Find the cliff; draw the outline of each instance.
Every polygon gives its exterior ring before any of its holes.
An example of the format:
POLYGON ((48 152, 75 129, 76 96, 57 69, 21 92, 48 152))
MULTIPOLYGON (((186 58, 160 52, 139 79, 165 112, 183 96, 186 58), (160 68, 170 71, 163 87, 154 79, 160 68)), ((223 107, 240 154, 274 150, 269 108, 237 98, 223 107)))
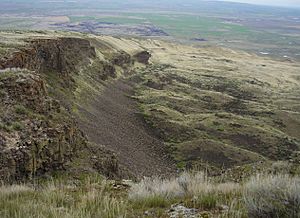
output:
MULTIPOLYGON (((28 179, 53 173, 59 171, 74 171, 97 172, 110 177, 119 177, 119 168, 118 163, 113 153, 105 149, 100 145, 92 145, 87 138, 79 128, 76 120, 70 109, 76 100, 74 92, 77 85, 74 77, 82 68, 90 65, 92 61, 97 61, 95 49, 88 40, 77 38, 51 38, 49 39, 35 39, 27 41, 26 46, 18 47, 8 55, 1 58, 0 63, 0 103, 0 180, 8 181, 28 179)), ((99 70, 104 74, 108 73, 108 76, 104 75, 101 79, 107 78, 114 75, 115 70, 113 66, 108 64, 104 64, 99 70)))

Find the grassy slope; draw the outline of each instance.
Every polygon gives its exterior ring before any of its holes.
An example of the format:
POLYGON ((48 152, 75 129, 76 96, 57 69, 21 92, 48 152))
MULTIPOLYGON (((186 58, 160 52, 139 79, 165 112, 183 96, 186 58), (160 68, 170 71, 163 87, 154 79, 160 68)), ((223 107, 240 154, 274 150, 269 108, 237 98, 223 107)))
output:
MULTIPOLYGON (((141 111, 147 120, 165 140, 180 167, 187 164, 197 165, 208 161, 213 167, 232 166, 264 159, 285 159, 291 151, 284 148, 292 146, 295 150, 299 149, 299 98, 299 65, 262 59, 251 55, 218 48, 196 48, 154 40, 124 39, 103 36, 99 37, 90 36, 99 53, 105 53, 104 44, 115 50, 122 49, 131 54, 143 48, 153 52, 152 65, 145 69, 138 66, 136 73, 129 77, 136 85, 136 99, 140 100, 141 111)), ((282 192, 276 194, 286 193, 293 197, 297 195, 299 189, 298 180, 283 176, 254 179, 245 185, 219 182, 221 178, 210 179, 202 175, 201 177, 185 175, 180 179, 144 181, 134 186, 127 199, 126 185, 112 185, 97 177, 85 177, 69 180, 65 178, 32 186, 0 186, 0 217, 54 217, 58 216, 69 217, 123 217, 131 217, 144 216, 146 210, 150 217, 168 217, 167 212, 171 204, 181 202, 184 206, 198 209, 206 217, 246 217, 249 212, 255 213, 257 197, 255 193, 271 193, 280 185, 282 192), (267 184, 272 178, 272 184, 266 187, 267 184), (224 204, 230 207, 224 210, 224 204), (155 187, 165 187, 160 190, 155 187)), ((75 94, 79 106, 86 105, 85 98, 101 91, 102 85, 96 82, 94 77, 96 72, 89 68, 78 73, 75 79, 78 85, 75 94)), ((4 46, 13 48, 22 42, 24 35, 1 33, 2 37, 6 34, 6 41, 2 41, 4 46)), ((270 199, 267 194, 263 197, 269 201, 275 200, 275 209, 281 206, 277 212, 288 217, 290 212, 288 207, 282 206, 281 198, 270 199)), ((43 34, 28 32, 26 37, 47 37, 43 34)), ((289 166, 276 164, 284 173, 290 172, 289 166)))
POLYGON ((141 109, 146 119, 157 131, 170 147, 171 152, 178 161, 180 166, 187 165, 202 165, 207 162, 218 168, 232 166, 264 159, 288 159, 293 152, 299 150, 299 132, 295 131, 300 126, 299 105, 299 66, 293 63, 279 62, 261 58, 245 53, 240 53, 225 49, 211 47, 207 48, 196 48, 150 40, 140 43, 153 53, 153 65, 146 70, 142 70, 132 77, 133 81, 138 81, 136 97, 141 102, 141 109))
MULTIPOLYGON (((96 48, 100 60, 114 55, 115 51, 122 50, 130 54, 147 48, 152 54, 152 64, 145 68, 136 67, 136 73, 128 78, 136 83, 136 99, 140 101, 141 110, 147 122, 151 124, 167 144, 179 167, 198 165, 203 166, 208 162, 214 167, 219 168, 232 166, 267 159, 275 160, 288 159, 294 151, 299 150, 299 143, 300 137, 298 129, 300 125, 299 84, 299 64, 273 61, 245 53, 214 47, 198 48, 154 40, 129 39, 104 36, 91 36, 79 34, 74 34, 80 37, 89 38, 96 48)), ((74 97, 73 111, 77 113, 77 107, 86 107, 87 112, 95 109, 89 108, 87 100, 101 93, 103 81, 98 78, 99 74, 97 70, 103 63, 93 62, 91 66, 84 68, 74 76, 77 86, 73 96, 69 96, 64 90, 54 89, 60 93, 52 93, 68 99, 74 97)), ((23 41, 24 35, 12 33, 2 33, 2 37, 7 40, 2 40, 2 47, 18 46, 23 41)), ((71 33, 61 33, 49 34, 28 32, 26 37, 42 37, 67 36, 71 33)), ((55 88, 56 78, 46 78, 51 86, 55 88)), ((123 73, 117 66, 116 77, 120 77, 123 73)))

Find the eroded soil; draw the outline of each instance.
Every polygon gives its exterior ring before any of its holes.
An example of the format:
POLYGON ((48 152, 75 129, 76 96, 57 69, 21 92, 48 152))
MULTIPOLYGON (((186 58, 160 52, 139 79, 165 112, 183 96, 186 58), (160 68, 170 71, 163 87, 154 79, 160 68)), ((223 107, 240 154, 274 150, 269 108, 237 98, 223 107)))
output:
POLYGON ((173 174, 176 169, 175 165, 167 153, 164 145, 153 133, 150 128, 146 126, 141 116, 138 112, 138 106, 136 101, 130 97, 133 93, 132 87, 129 82, 123 79, 121 79, 108 84, 104 91, 91 105, 93 109, 88 111, 83 108, 80 109, 84 117, 83 122, 79 123, 92 142, 99 144, 101 144, 115 152, 119 158, 120 164, 124 166, 135 176, 139 177, 146 176, 159 175, 161 176, 173 174))

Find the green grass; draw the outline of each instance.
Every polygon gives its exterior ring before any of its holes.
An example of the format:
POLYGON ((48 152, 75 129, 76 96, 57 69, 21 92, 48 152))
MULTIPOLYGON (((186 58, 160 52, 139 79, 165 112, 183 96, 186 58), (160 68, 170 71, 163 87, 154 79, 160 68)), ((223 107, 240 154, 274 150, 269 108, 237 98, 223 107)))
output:
POLYGON ((0 123, 0 129, 1 129, 7 132, 11 132, 11 129, 9 125, 2 123, 0 123))
POLYGON ((24 115, 28 114, 28 112, 27 108, 26 108, 22 105, 16 105, 15 107, 15 111, 17 114, 24 115))
POLYGON ((213 215, 217 215, 217 217, 229 217, 234 218, 255 217, 298 217, 300 212, 299 200, 300 194, 299 177, 293 177, 282 174, 276 175, 267 174, 263 175, 258 175, 244 181, 239 184, 217 182, 213 180, 217 178, 209 178, 202 174, 183 173, 179 178, 167 179, 163 180, 157 179, 150 180, 146 179, 137 184, 135 184, 129 192, 129 198, 135 202, 136 209, 143 208, 146 203, 151 207, 156 207, 165 206, 164 201, 176 203, 183 202, 185 207, 190 208, 197 208, 199 212, 208 211, 213 215))
POLYGON ((104 177, 96 174, 83 173, 75 177, 73 177, 66 173, 59 173, 59 172, 51 178, 40 178, 31 183, 26 184, 4 185, 0 185, 0 217, 7 217, 72 217, 76 218, 83 217, 104 217, 108 218, 121 217, 126 217, 126 211, 125 211, 127 203, 125 199, 121 199, 122 192, 112 197, 114 191, 112 188, 112 183, 104 179, 104 177))
POLYGON ((0 187, 0 216, 4 218, 46 217, 71 217, 69 218, 100 217, 107 218, 122 217, 126 217, 126 202, 120 200, 114 197, 110 197, 106 190, 107 186, 104 181, 98 181, 95 183, 91 183, 87 181, 79 186, 73 185, 69 185, 61 183, 49 182, 42 187, 36 189, 24 185, 4 186, 0 187))
POLYGON ((167 199, 163 197, 154 195, 155 196, 150 196, 146 198, 142 199, 137 199, 130 202, 131 203, 133 208, 136 209, 141 209, 141 208, 145 210, 149 208, 166 208, 170 206, 171 204, 171 202, 167 199))
MULTIPOLYGON (((180 167, 206 167, 207 163, 214 167, 221 169, 267 159, 285 159, 294 152, 289 146, 298 146, 296 141, 292 141, 293 145, 290 142, 289 136, 285 130, 275 125, 273 121, 277 119, 276 114, 272 115, 278 106, 273 103, 266 104, 271 96, 275 96, 278 90, 273 90, 269 84, 263 83, 251 84, 239 75, 244 69, 233 68, 239 64, 229 59, 214 58, 217 62, 209 56, 210 64, 210 72, 205 72, 202 68, 207 69, 200 64, 206 65, 206 60, 194 59, 200 62, 199 67, 192 71, 187 68, 182 60, 182 65, 163 69, 158 65, 152 65, 143 72, 139 72, 135 75, 140 81, 136 86, 136 97, 140 104, 140 110, 146 120, 167 144, 170 152, 180 167), (228 64, 232 67, 230 71, 225 69, 228 64)), ((184 53, 180 56, 184 60, 184 53)))
POLYGON ((218 196, 216 196, 212 194, 205 194, 207 195, 199 196, 197 198, 193 199, 193 208, 198 208, 206 210, 211 210, 217 207, 218 196))
POLYGON ((21 123, 17 121, 16 121, 11 124, 11 128, 16 131, 20 131, 24 129, 24 125, 21 123))

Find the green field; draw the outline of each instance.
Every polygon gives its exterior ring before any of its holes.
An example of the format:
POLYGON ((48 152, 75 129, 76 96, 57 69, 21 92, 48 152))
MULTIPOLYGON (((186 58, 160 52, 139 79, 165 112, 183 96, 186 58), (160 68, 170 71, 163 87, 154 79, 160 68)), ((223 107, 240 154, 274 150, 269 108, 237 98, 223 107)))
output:
POLYGON ((205 37, 214 37, 226 36, 243 35, 245 36, 252 31, 248 28, 240 25, 232 24, 225 24, 222 20, 215 18, 205 17, 194 15, 185 15, 163 14, 141 13, 123 13, 115 17, 114 15, 102 17, 92 16, 70 16, 71 22, 94 21, 101 22, 105 22, 119 24, 152 24, 164 30, 169 34, 174 36, 185 37, 196 37, 200 36, 205 37))
POLYGON ((89 16, 69 16, 71 23, 92 21, 96 22, 120 25, 140 26, 147 25, 152 25, 162 30, 172 37, 180 40, 203 39, 214 44, 219 44, 223 46, 257 53, 261 52, 268 53, 272 56, 281 59, 285 56, 291 57, 298 61, 300 56, 294 55, 300 53, 300 38, 296 31, 294 34, 283 33, 284 29, 274 29, 267 27, 263 29, 256 28, 252 26, 243 24, 225 21, 226 18, 220 17, 206 16, 194 14, 181 14, 162 12, 158 13, 121 13, 89 16))

